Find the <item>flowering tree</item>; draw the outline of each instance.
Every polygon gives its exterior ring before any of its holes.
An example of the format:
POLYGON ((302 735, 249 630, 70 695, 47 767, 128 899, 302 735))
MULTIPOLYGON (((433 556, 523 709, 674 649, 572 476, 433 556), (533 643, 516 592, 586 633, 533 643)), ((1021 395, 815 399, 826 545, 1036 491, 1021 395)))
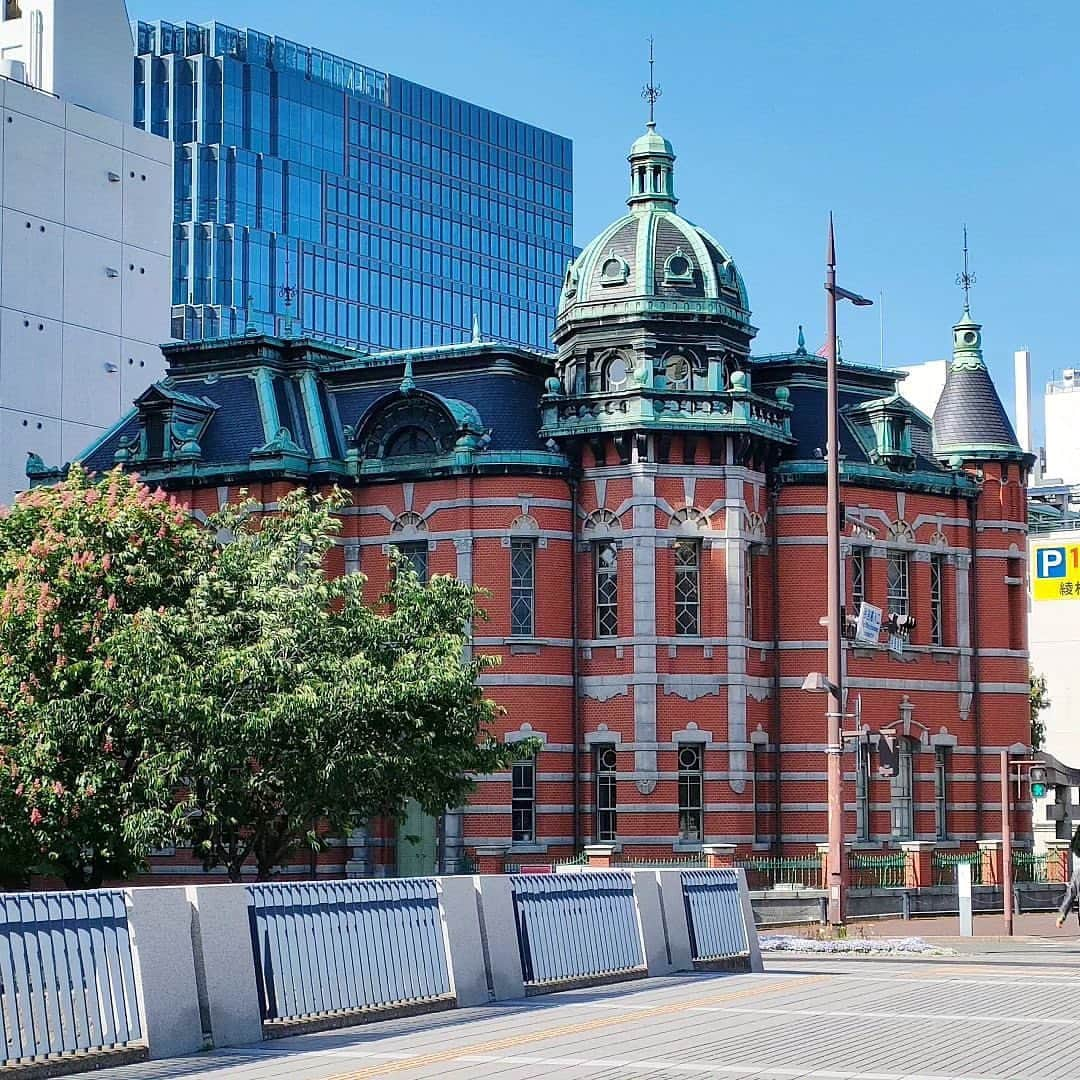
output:
POLYGON ((382 608, 364 602, 362 575, 328 576, 323 565, 333 542, 343 497, 315 498, 294 491, 269 515, 255 515, 250 506, 227 509, 210 521, 217 533, 231 538, 182 604, 136 618, 114 642, 118 660, 114 679, 100 689, 119 700, 136 701, 148 719, 159 716, 166 729, 188 733, 191 770, 186 805, 188 826, 206 867, 224 866, 236 881, 246 860, 254 860, 261 880, 301 847, 321 847, 315 821, 340 837, 359 816, 400 815, 410 796, 432 814, 462 802, 471 786, 469 775, 507 767, 512 750, 495 742, 488 730, 497 708, 479 691, 478 676, 494 660, 465 657, 469 622, 480 614, 473 589, 445 576, 422 585, 402 560, 382 608))
POLYGON ((32 872, 59 875, 70 888, 99 885, 105 878, 124 878, 140 867, 147 852, 171 840, 183 811, 173 797, 188 757, 182 741, 128 697, 99 690, 115 679, 117 658, 114 640, 139 613, 180 604, 213 556, 213 539, 178 506, 118 469, 96 483, 75 465, 64 483, 27 492, 0 519, 0 884, 24 884, 32 872))

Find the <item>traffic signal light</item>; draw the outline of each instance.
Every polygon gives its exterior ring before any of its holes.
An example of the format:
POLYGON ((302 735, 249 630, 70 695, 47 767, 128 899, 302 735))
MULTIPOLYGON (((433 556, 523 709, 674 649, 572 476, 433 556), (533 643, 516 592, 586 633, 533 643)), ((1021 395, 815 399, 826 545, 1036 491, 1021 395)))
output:
POLYGON ((1032 798, 1041 798, 1047 793, 1047 770, 1045 766, 1040 765, 1036 765, 1031 767, 1029 774, 1030 790, 1032 798))

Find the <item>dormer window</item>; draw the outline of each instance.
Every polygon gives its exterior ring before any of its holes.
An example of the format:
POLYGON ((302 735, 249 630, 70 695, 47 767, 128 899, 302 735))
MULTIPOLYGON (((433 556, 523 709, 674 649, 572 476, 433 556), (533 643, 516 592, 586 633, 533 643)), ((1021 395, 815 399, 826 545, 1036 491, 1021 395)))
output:
POLYGON ((154 412, 145 417, 146 457, 150 459, 159 459, 164 456, 165 440, 165 418, 162 412, 154 412))
POLYGON ((622 285, 628 281, 629 275, 629 267, 627 262, 611 250, 601 267, 601 285, 605 286, 622 285))
POLYGON ((664 284, 673 285, 693 284, 693 276, 694 266, 691 256, 684 252, 680 245, 666 260, 664 266, 664 284))

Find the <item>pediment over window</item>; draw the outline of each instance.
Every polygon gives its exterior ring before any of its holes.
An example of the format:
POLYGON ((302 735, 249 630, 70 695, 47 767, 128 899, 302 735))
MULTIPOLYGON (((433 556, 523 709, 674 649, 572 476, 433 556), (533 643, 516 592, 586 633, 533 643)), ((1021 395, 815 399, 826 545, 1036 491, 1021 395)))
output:
POLYGON ((872 463, 881 464, 896 471, 909 471, 915 467, 915 453, 912 441, 912 426, 924 423, 926 419, 902 396, 895 394, 888 397, 866 401, 842 410, 845 418, 872 463))
POLYGON ((392 392, 373 404, 351 434, 351 442, 362 458, 369 460, 403 460, 437 457, 464 450, 482 450, 490 439, 479 413, 471 404, 425 391, 413 390, 407 393, 392 392))
POLYGON ((138 430, 119 443, 115 458, 118 462, 133 461, 155 462, 198 459, 202 453, 200 441, 219 406, 211 400, 179 392, 164 382, 157 382, 147 388, 134 402, 138 417, 138 430))

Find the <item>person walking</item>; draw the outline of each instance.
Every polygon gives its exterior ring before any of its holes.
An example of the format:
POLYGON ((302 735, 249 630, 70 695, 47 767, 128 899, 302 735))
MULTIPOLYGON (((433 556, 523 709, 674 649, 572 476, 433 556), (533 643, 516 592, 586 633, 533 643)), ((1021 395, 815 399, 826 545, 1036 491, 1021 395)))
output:
MULTIPOLYGON (((1056 926, 1060 928, 1063 924, 1074 903, 1080 898, 1080 825, 1074 833, 1070 846, 1072 854, 1072 871, 1064 897, 1059 907, 1059 911, 1056 921, 1056 926)), ((1080 919, 1080 911, 1078 911, 1078 919, 1080 919)))

